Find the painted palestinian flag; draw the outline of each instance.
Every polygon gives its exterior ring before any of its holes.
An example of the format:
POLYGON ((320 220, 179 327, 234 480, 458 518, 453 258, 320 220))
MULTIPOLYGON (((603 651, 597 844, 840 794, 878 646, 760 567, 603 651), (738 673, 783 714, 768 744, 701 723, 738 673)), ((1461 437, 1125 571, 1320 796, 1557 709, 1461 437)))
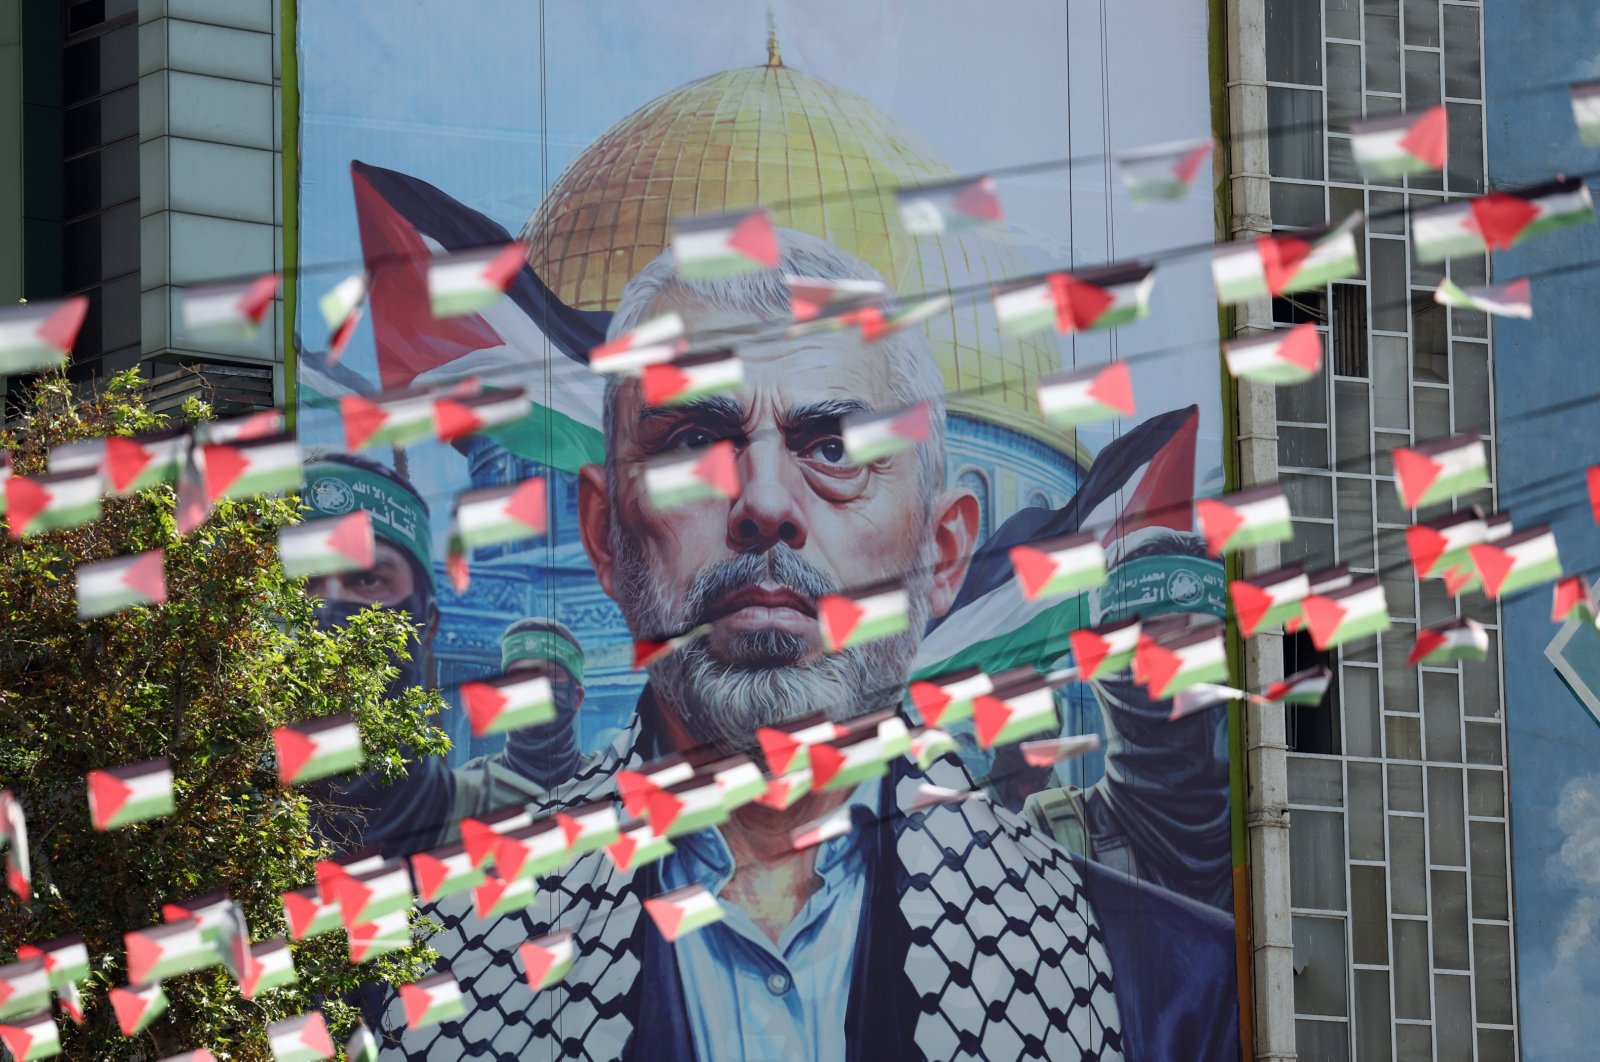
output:
POLYGON ((637 640, 634 644, 634 653, 632 670, 636 671, 648 667, 666 656, 709 632, 711 628, 709 624, 703 624, 687 632, 662 641, 647 640, 637 640))
POLYGON ((927 771, 935 761, 946 755, 958 753, 960 745, 948 731, 933 727, 918 727, 911 732, 911 746, 908 756, 922 771, 927 771))
POLYGON ((495 872, 498 877, 507 880, 545 876, 559 869, 569 861, 570 855, 565 830, 552 818, 538 818, 528 825, 503 833, 497 840, 495 850, 495 872))
POLYGON ((767 790, 767 779, 760 766, 747 756, 735 756, 703 768, 701 773, 710 775, 714 780, 724 808, 730 811, 754 801, 767 790))
POLYGON ((0 1019, 30 1013, 49 1006, 51 988, 47 970, 42 956, 18 960, 0 967, 0 1019))
POLYGON ((904 721, 891 712, 875 713, 856 721, 845 735, 832 741, 812 746, 810 753, 813 788, 818 791, 850 788, 869 778, 882 776, 890 760, 909 751, 910 735, 904 721))
POLYGON ((829 594, 818 598, 817 611, 824 649, 829 652, 838 652, 871 641, 893 636, 908 630, 910 606, 907 590, 900 584, 882 584, 850 595, 829 594))
POLYGON ((487 681, 474 681, 463 683, 459 691, 474 734, 478 737, 520 729, 524 727, 554 721, 556 714, 551 681, 548 673, 541 668, 525 668, 508 673, 487 681))
POLYGON ((287 941, 280 937, 251 945, 244 976, 240 983, 241 994, 246 999, 252 999, 262 992, 296 983, 297 973, 287 941))
POLYGON ((1062 334, 1123 326, 1147 315, 1155 277, 1155 267, 1139 263, 1075 272, 1059 272, 994 286, 992 299, 1000 329, 1009 334, 1027 334, 1053 327, 1062 334))
POLYGON ((182 301, 183 324, 186 330, 214 337, 244 340, 254 336, 279 291, 280 275, 273 273, 247 280, 191 286, 184 290, 182 301))
POLYGON ((1196 517, 1210 554, 1216 556, 1262 545, 1287 541, 1293 537, 1292 517, 1287 496, 1280 484, 1272 483, 1254 487, 1215 499, 1207 498, 1196 501, 1196 517))
POLYGON ((1435 303, 1459 309, 1483 312, 1490 315, 1526 319, 1531 319, 1533 315, 1531 300, 1531 281, 1527 278, 1520 278, 1503 285, 1463 288, 1446 278, 1441 280, 1435 292, 1435 303))
POLYGON ((331 366, 341 358, 361 319, 368 291, 367 277, 363 272, 345 278, 319 300, 319 308, 329 331, 327 361, 331 366))
POLYGON ((820 845, 830 840, 850 834, 856 827, 851 805, 846 804, 815 820, 790 832, 788 840, 792 851, 800 851, 820 845))
POLYGON ((632 331, 591 349, 589 353, 589 365, 592 371, 603 374, 636 374, 652 365, 667 364, 688 350, 685 325, 679 313, 672 312, 646 320, 632 331))
POLYGON ((207 939, 198 920, 190 919, 125 933, 128 978, 131 984, 144 985, 215 965, 220 961, 214 942, 207 939))
POLYGON ((1230 342, 1224 346, 1224 355, 1228 370, 1233 377, 1281 386, 1292 385, 1314 377, 1320 370, 1323 358, 1324 339, 1314 324, 1308 322, 1285 331, 1281 330, 1230 342))
POLYGON ((165 816, 175 811, 173 774, 170 761, 165 756, 137 763, 103 770, 91 770, 86 777, 91 818, 95 829, 104 831, 165 816))
POLYGON ((1473 564, 1483 583, 1485 592, 1490 598, 1501 598, 1537 584, 1559 579, 1562 570, 1556 540, 1548 525, 1540 525, 1493 542, 1476 545, 1469 550, 1473 564))
POLYGON ((647 407, 655 407, 686 404, 714 394, 725 394, 738 390, 743 381, 742 362, 731 348, 683 355, 670 362, 645 367, 642 373, 641 386, 643 401, 647 407))
POLYGON ((1052 375, 1041 378, 1038 391, 1040 410, 1044 419, 1055 426, 1065 428, 1133 415, 1136 411, 1130 371, 1126 362, 1115 362, 1101 367, 1052 375))
POLYGON ((655 834, 648 823, 643 821, 628 821, 620 826, 618 839, 604 849, 607 856, 619 871, 628 872, 656 861, 674 850, 674 846, 666 837, 655 834))
POLYGON ((1055 687, 1067 679, 1040 675, 1031 668, 1022 668, 995 678, 995 692, 977 698, 973 711, 976 733, 980 747, 986 749, 1061 729, 1055 698, 1055 687))
POLYGON ((58 1027, 50 1010, 45 1009, 33 1014, 0 1020, 0 1040, 15 1062, 29 1062, 58 1056, 61 1052, 58 1027))
POLYGON ((336 902, 323 902, 314 886, 303 889, 285 892, 281 896, 289 938, 298 941, 318 936, 340 928, 341 924, 340 911, 336 902))
POLYGON ((1132 202, 1138 207, 1156 202, 1181 200, 1187 195, 1202 166, 1213 151, 1213 142, 1206 138, 1159 145, 1121 153, 1115 156, 1120 176, 1132 202))
POLYGON ((1132 664, 1141 633, 1141 623, 1137 615, 1096 628, 1072 630, 1069 635, 1074 661, 1084 681, 1096 680, 1129 668, 1132 664))
POLYGON ((432 257, 427 266, 427 288, 432 316, 437 319, 476 313, 496 304, 522 271, 526 262, 527 247, 520 243, 511 243, 432 257))
POLYGON ((812 777, 809 767, 770 780, 766 792, 755 801, 762 806, 781 811, 786 810, 813 789, 812 777))
POLYGON ((484 867, 495 854, 500 838, 504 835, 531 825, 535 819, 526 806, 505 808, 476 818, 466 817, 460 820, 460 834, 470 862, 475 867, 484 867))
POLYGON ((0 310, 0 376, 35 372, 63 366, 67 361, 87 313, 89 298, 79 295, 64 300, 14 306, 0 310))
POLYGON ((644 814, 646 799, 659 789, 676 784, 693 776, 694 768, 682 754, 673 754, 652 760, 642 765, 639 770, 619 770, 616 774, 617 791, 625 813, 631 817, 638 817, 644 814))
POLYGON ((1398 448, 1393 451, 1396 487, 1402 506, 1409 509, 1419 509, 1489 485, 1488 455, 1481 437, 1476 431, 1425 442, 1411 449, 1398 448))
POLYGON ((434 435, 439 442, 451 442, 467 436, 515 425, 533 413, 533 404, 523 387, 488 389, 479 394, 441 397, 434 401, 434 435))
POLYGON ((846 456, 854 464, 865 465, 899 453, 906 452, 927 441, 930 435, 932 423, 930 405, 926 402, 919 403, 894 411, 851 414, 841 419, 841 432, 846 456))
POLYGON ((407 1026, 413 1030, 460 1017, 467 1013, 467 1004, 459 984, 451 973, 444 972, 398 988, 407 1026))
POLYGON ((354 964, 366 962, 408 947, 412 942, 408 911, 396 911, 369 921, 347 926, 349 961, 354 964))
POLYGON ((1351 641, 1373 636, 1389 629, 1390 622, 1384 590, 1378 576, 1371 576, 1352 581, 1349 586, 1325 593, 1315 593, 1303 603, 1303 620, 1317 650, 1321 651, 1351 641))
POLYGON ((1470 200, 1456 200, 1412 212, 1411 223, 1413 248, 1418 262, 1431 263, 1466 254, 1508 249, 1526 240, 1593 219, 1594 211, 1591 195, 1581 179, 1562 177, 1550 182, 1512 192, 1496 192, 1470 200))
POLYGON ((128 986, 110 989, 109 996, 120 1030, 125 1037, 135 1037, 147 1028, 168 1009, 169 1001, 160 982, 145 986, 128 986))
POLYGON ((992 177, 982 176, 974 179, 963 179, 900 189, 896 196, 900 218, 907 232, 914 236, 940 235, 988 223, 998 223, 1004 219, 992 177))
POLYGON ((1059 762, 1079 758, 1100 748, 1102 743, 1099 735, 1090 733, 1085 735, 1048 739, 1040 739, 1020 742, 1019 747, 1025 763, 1033 768, 1048 768, 1059 762))
POLYGON ((994 690, 994 681, 991 676, 974 666, 910 683, 908 692, 921 718, 930 726, 946 727, 971 717, 978 698, 991 694, 994 690))
POLYGON ((1009 553, 1023 597, 1026 601, 1063 597, 1103 585, 1107 577, 1105 553, 1097 537, 1094 533, 1077 533, 1039 542, 1031 545, 1013 547, 1009 553))
POLYGON ((272 737, 277 753, 279 778, 282 784, 293 785, 353 770, 365 762, 365 752, 358 727, 352 715, 342 714, 275 729, 272 737))
POLYGON ((422 853, 415 853, 409 857, 412 873, 415 878, 419 900, 428 903, 475 888, 484 881, 483 871, 474 866, 463 844, 456 843, 422 853))
POLYGON ((592 802, 555 813, 555 819, 565 833, 568 852, 573 859, 592 851, 597 851, 614 842, 619 836, 620 819, 613 803, 607 799, 592 802))
POLYGON ((805 322, 884 299, 889 295, 889 288, 881 281, 865 279, 832 279, 803 277, 785 274, 784 279, 789 288, 791 316, 798 322, 805 322))
POLYGON ((738 497, 741 488, 733 440, 723 440, 709 446, 681 454, 669 453, 649 460, 644 471, 645 486, 650 503, 657 508, 664 509, 715 499, 732 499, 738 497))
POLYGON ((279 559, 286 575, 292 578, 308 578, 329 574, 370 569, 375 562, 375 536, 370 513, 365 510, 357 510, 344 515, 309 520, 301 524, 282 528, 278 538, 279 559))
POLYGON ((167 591, 164 572, 164 550, 157 549, 138 554, 83 564, 76 569, 78 615, 81 620, 103 616, 130 606, 165 602, 167 591))
POLYGON ((379 1062, 380 1045, 376 1036, 363 1024, 358 1023, 347 1043, 345 1049, 346 1062, 379 1062))
MULTIPOLYGON (((81 933, 73 933, 39 945, 22 945, 17 953, 19 959, 37 958, 41 960, 50 985, 58 990, 90 976, 90 957, 81 933)), ((5 1006, 5 1001, 0 999, 0 1007, 5 1006)))
POLYGON ((1199 683, 1173 695, 1168 721, 1173 722, 1205 710, 1234 701, 1245 700, 1250 696, 1246 691, 1215 683, 1199 683))
POLYGON ((395 859, 373 869, 341 876, 333 885, 334 898, 341 908, 341 917, 347 928, 396 912, 409 910, 415 899, 408 867, 404 860, 395 859))
POLYGON ((548 526, 547 484, 544 477, 534 477, 512 485, 467 491, 458 496, 455 506, 456 527, 463 547, 472 548, 544 535, 548 526))
POLYGON ((679 937, 725 918, 725 912, 715 898, 703 885, 696 884, 668 892, 644 901, 645 909, 667 942, 675 942, 679 937))
POLYGON ((133 494, 161 483, 171 483, 177 480, 187 450, 191 443, 189 433, 181 428, 129 437, 111 436, 105 439, 101 468, 108 492, 115 495, 133 494))
POLYGON ((335 1057, 335 1050, 321 1010, 314 1010, 299 1016, 269 1024, 266 1029, 274 1062, 317 1062, 335 1057))
POLYGON ((101 515, 102 476, 97 469, 62 473, 51 473, 35 476, 11 475, 5 480, 7 517, 12 538, 79 526, 95 520, 101 515))
POLYGON ((1324 226, 1268 235, 1218 246, 1212 254, 1212 273, 1219 301, 1224 305, 1233 305, 1257 298, 1272 297, 1322 288, 1331 282, 1357 275, 1361 266, 1354 232, 1364 219, 1359 212, 1335 226, 1324 226))
POLYGON ((650 793, 645 802, 645 815, 655 833, 670 838, 697 831, 726 821, 730 809, 725 806, 721 792, 713 776, 698 773, 690 778, 650 793))
POLYGON ((0 842, 6 846, 6 887, 26 903, 31 897, 31 864, 25 815, 20 801, 8 790, 0 790, 0 842))
POLYGON ((354 394, 341 396, 339 400, 340 415, 343 422, 346 447, 352 453, 374 446, 403 446, 431 436, 435 433, 435 402, 440 394, 432 389, 412 389, 381 394, 371 398, 354 394))
POLYGON ((756 732, 756 737, 768 769, 774 776, 783 776, 792 772, 809 770, 808 748, 815 744, 832 740, 840 735, 840 729, 821 712, 775 727, 759 727, 756 732))
POLYGON ((1332 670, 1326 667, 1319 667, 1296 673, 1270 685, 1260 696, 1263 701, 1301 707, 1315 707, 1320 705, 1325 698, 1332 679, 1332 670))
POLYGON ((1460 660, 1480 661, 1486 657, 1488 649, 1488 634, 1480 624, 1469 618, 1454 618, 1420 628, 1416 642, 1407 660, 1408 665, 1446 666, 1460 660))
POLYGON ((1600 82, 1585 82, 1571 85, 1569 89, 1574 120, 1582 143, 1587 146, 1600 146, 1600 82))
POLYGON ((1265 629, 1277 627, 1300 614, 1302 601, 1310 594, 1310 584, 1301 565, 1292 564, 1257 576, 1236 580, 1230 584, 1230 593, 1241 635, 1248 638, 1265 629))
POLYGON ((1351 149, 1357 166, 1366 181, 1389 181, 1396 178, 1442 171, 1448 155, 1447 113, 1443 104, 1415 113, 1391 114, 1353 123, 1350 130, 1352 135, 1351 149))
POLYGON ((1134 679, 1148 688, 1153 699, 1163 700, 1200 683, 1225 682, 1229 676, 1223 623, 1212 620, 1188 625, 1178 633, 1153 636, 1148 628, 1141 635, 1134 659, 1134 679))
POLYGON ((577 955, 573 931, 562 931, 522 943, 518 949, 530 990, 537 992, 561 982, 568 974, 577 955))
POLYGON ((755 210, 679 219, 672 223, 672 252, 680 276, 690 280, 717 279, 777 268, 780 259, 778 237, 769 212, 763 207, 755 210))

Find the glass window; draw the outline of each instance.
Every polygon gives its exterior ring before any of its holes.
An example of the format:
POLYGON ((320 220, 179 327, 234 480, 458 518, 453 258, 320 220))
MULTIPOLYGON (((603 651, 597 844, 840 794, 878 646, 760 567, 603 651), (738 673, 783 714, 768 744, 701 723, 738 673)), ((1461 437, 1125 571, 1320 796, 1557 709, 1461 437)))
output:
POLYGON ((1331 807, 1343 807, 1343 778, 1339 760, 1300 756, 1290 756, 1288 760, 1289 801, 1293 804, 1312 804, 1331 807))
POLYGON ((1483 770, 1468 770, 1468 807, 1470 815, 1503 817, 1505 813, 1503 776, 1499 771, 1483 770))
POLYGON ((1417 669, 1405 663, 1415 640, 1415 627, 1408 623, 1394 623, 1389 630, 1380 635, 1380 646, 1383 663, 1383 685, 1385 710, 1412 713, 1418 712, 1417 669))
POLYGON ((1387 768, 1388 778, 1388 803, 1391 810, 1423 812, 1422 779, 1422 771, 1420 767, 1390 764, 1387 768))
POLYGON ((1275 181, 1270 184, 1270 205, 1273 224, 1295 227, 1307 227, 1323 224, 1326 220, 1322 186, 1293 184, 1275 181))
POLYGON ((1479 14, 1476 9, 1457 6, 1446 6, 1443 11, 1444 51, 1446 95, 1466 99, 1481 98, 1482 86, 1479 33, 1479 14))
POLYGON ((1353 756, 1379 757, 1382 753, 1379 736, 1380 707, 1378 697, 1379 677, 1376 668, 1346 666, 1342 668, 1341 699, 1346 728, 1346 754, 1353 756))
POLYGON ((1305 1062, 1345 1062, 1349 1057, 1348 1032, 1347 1025, 1343 1022, 1299 1020, 1295 1021, 1297 1057, 1305 1062))
POLYGON ((1353 962, 1361 964, 1388 965, 1387 900, 1384 868, 1380 866, 1351 866, 1351 927, 1353 962))
POLYGON ((1291 851, 1291 901, 1294 907, 1341 911, 1345 908, 1344 859, 1344 817, 1342 813, 1298 810, 1292 816, 1293 827, 1290 831, 1291 851))
POLYGON ((1482 254, 1469 254, 1456 257, 1450 260, 1450 274, 1457 283, 1463 286, 1481 286, 1487 283, 1487 260, 1482 254))
POLYGON ((1407 223, 1405 197, 1399 193, 1373 190, 1369 192, 1370 211, 1367 223, 1372 232, 1396 235, 1405 235, 1407 223))
MULTIPOLYGON (((1388 972, 1375 970, 1358 970, 1354 972, 1355 988, 1355 1016, 1353 1033, 1356 1047, 1356 1057, 1364 1062, 1383 1062, 1392 1058, 1390 1038, 1390 1022, 1389 977, 1388 972)), ((1384 930, 1380 923, 1379 932, 1384 930)))
POLYGON ((1334 44, 1329 43, 1326 50, 1327 60, 1328 123, 1331 129, 1345 131, 1353 123, 1362 120, 1362 60, 1360 47, 1356 45, 1334 44))
POLYGON ((1447 325, 1444 309, 1427 296, 1413 298, 1411 302, 1413 330, 1413 374, 1416 381, 1448 383, 1448 344, 1447 325))
POLYGON ((1427 901, 1426 850, 1423 833, 1423 820, 1409 817, 1391 816, 1389 820, 1389 833, 1391 849, 1390 869, 1391 909, 1396 914, 1427 915, 1427 901))
POLYGON ((1280 546, 1280 556, 1283 564, 1300 561, 1311 571, 1334 564, 1333 531, 1332 525, 1294 521, 1294 539, 1280 546))
POLYGON ((1420 726, 1417 717, 1401 715, 1385 716, 1386 747, 1388 756, 1393 759, 1410 760, 1421 760, 1420 726))
MULTIPOLYGON (((1424 699, 1425 751, 1427 760, 1450 763, 1461 762, 1460 711, 1457 678, 1454 674, 1423 672, 1422 676, 1424 699)), ((1416 674, 1416 668, 1407 669, 1416 674)))
POLYGON ((1404 14, 1405 44, 1409 46, 1437 47, 1440 43, 1439 20, 1439 0, 1404 0, 1404 14))
MULTIPOLYGON (((1329 187, 1331 217, 1340 221, 1354 214, 1364 211, 1364 195, 1362 189, 1335 187, 1329 187)), ((1360 234, 1362 230, 1359 225, 1356 230, 1358 251, 1363 247, 1360 234)))
POLYGON ((1278 430, 1278 459, 1280 466, 1294 468, 1309 468, 1328 469, 1329 463, 1327 429, 1323 427, 1316 428, 1280 426, 1278 430))
POLYGON ((1439 56, 1437 52, 1412 50, 1408 48, 1404 53, 1405 69, 1405 111, 1416 112, 1441 103, 1439 56))
POLYGON ((1290 503, 1291 512, 1295 517, 1332 518, 1332 507, 1329 477, 1284 474, 1279 478, 1290 503))
POLYGON ((1435 975, 1435 994, 1437 1005, 1437 1019, 1438 1057, 1444 1059, 1467 1059, 1472 1057, 1474 1043, 1471 998, 1471 978, 1466 976, 1435 975))
POLYGON ((1337 484, 1338 537, 1341 562, 1359 568, 1370 568, 1374 567, 1372 481, 1364 478, 1339 477, 1337 484))
POLYGON ((1397 0, 1364 0, 1366 41, 1366 79, 1368 92, 1401 92, 1399 21, 1397 0))
POLYGON ((1336 415, 1334 421, 1335 444, 1337 465, 1342 472, 1370 473, 1370 425, 1368 411, 1368 387, 1364 381, 1335 381, 1336 415))
MULTIPOLYGON (((1458 602, 1462 615, 1473 619, 1482 624, 1491 625, 1498 623, 1498 614, 1496 603, 1481 593, 1465 594, 1458 602)), ((1472 706, 1474 694, 1480 692, 1469 688, 1467 696, 1468 715, 1478 714, 1473 711, 1472 706)), ((1495 703, 1498 704, 1498 675, 1493 678, 1494 685, 1495 703)), ((1497 715, 1497 711, 1482 714, 1497 715)), ((1495 635, 1491 633, 1491 646, 1495 635)))
POLYGON ((109 350, 140 343, 141 321, 140 278, 135 274, 106 282, 100 291, 103 318, 102 339, 104 349, 109 350))
POLYGON ((1358 40, 1361 36, 1359 0, 1326 0, 1325 7, 1326 27, 1327 37, 1358 40))
POLYGON ((1376 427, 1403 430, 1409 430, 1410 420, 1407 354, 1407 343, 1402 337, 1376 336, 1372 340, 1372 377, 1374 393, 1373 415, 1376 427))
MULTIPOLYGON (((1395 1025, 1398 1058, 1403 1059, 1433 1059, 1431 1027, 1426 1025, 1395 1025)), ((1508 1051, 1504 1054, 1487 1056, 1493 1058, 1511 1058, 1513 1053, 1508 1051)))
POLYGON ((1442 580, 1438 579, 1419 580, 1419 620, 1421 624, 1426 625, 1444 621, 1457 616, 1454 599, 1450 596, 1442 580))
POLYGON ((1333 362, 1335 376, 1368 377, 1367 287, 1353 284, 1333 284, 1331 301, 1332 311, 1328 336, 1328 355, 1333 362))
POLYGON ((1511 1024, 1513 1019, 1509 926, 1475 925, 1473 929, 1474 944, 1477 1017, 1480 1022, 1499 1024, 1511 1024))
POLYGON ((1416 433, 1419 440, 1427 440, 1441 438, 1450 435, 1449 390, 1438 387, 1419 386, 1415 388, 1416 433))
MULTIPOLYGON (((1432 289, 1436 288, 1445 274, 1445 263, 1436 262, 1428 263, 1413 260, 1411 267, 1411 282, 1414 287, 1426 287, 1431 290, 1425 295, 1428 299, 1432 299, 1432 289)), ((1423 293, 1412 291, 1409 296, 1414 302, 1420 297, 1425 297, 1423 293)))
POLYGON ((1509 918, 1506 879, 1506 858, 1504 825, 1497 822, 1471 822, 1470 827, 1472 865, 1473 917, 1503 920, 1509 918))
MULTIPOLYGON (((1427 923, 1397 919, 1393 922, 1394 942, 1395 1016, 1402 1019, 1428 1019, 1430 1012, 1429 989, 1429 963, 1427 951, 1427 923)), ((1401 1058, 1416 1057, 1401 1052, 1401 1058)))
POLYGON ((1295 1010, 1297 1014, 1344 1016, 1348 1013, 1346 986, 1345 937, 1343 920, 1296 915, 1292 921, 1295 979, 1295 1010))
POLYGON ((1270 171, 1272 176, 1319 181, 1323 179, 1322 143, 1323 139, 1321 92, 1315 91, 1272 87, 1268 89, 1270 171))
POLYGON ((1452 103, 1447 105, 1448 119, 1448 157, 1449 189, 1453 192, 1480 194, 1484 191, 1484 181, 1482 151, 1483 139, 1482 110, 1479 105, 1468 103, 1452 103))
POLYGON ((1355 162, 1350 139, 1344 136, 1329 135, 1328 140, 1328 178, 1333 181, 1357 183, 1362 180, 1360 169, 1355 162))
POLYGON ((1321 85, 1321 28, 1317 5, 1297 0, 1268 0, 1266 7, 1267 76, 1270 81, 1312 85, 1321 85))
POLYGON ((1466 758, 1468 763, 1498 766, 1502 764, 1501 732, 1497 723, 1469 722, 1465 726, 1466 742, 1466 758))
POLYGON ((1469 970, 1469 933, 1467 915, 1467 891, 1466 874, 1456 871, 1436 871, 1431 871, 1433 909, 1432 928, 1434 965, 1436 969, 1469 970))
POLYGON ((1463 664, 1463 671, 1465 678, 1465 694, 1464 698, 1465 714, 1470 717, 1497 718, 1501 715, 1498 632, 1492 630, 1488 632, 1488 653, 1483 661, 1470 661, 1463 664))
POLYGON ((1350 762, 1348 766, 1349 774, 1349 804, 1347 812, 1349 823, 1349 859, 1382 861, 1384 854, 1383 764, 1350 762))
POLYGON ((1277 388, 1277 416, 1280 421, 1312 423, 1325 423, 1327 419, 1326 368, 1320 368, 1317 375, 1295 385, 1277 388))
MULTIPOLYGON (((1407 617, 1415 615, 1415 581, 1404 539, 1404 531, 1399 529, 1383 529, 1378 532, 1378 562, 1380 570, 1380 579, 1384 589, 1390 614, 1394 616, 1407 617)), ((1383 484, 1383 489, 1388 490, 1389 484, 1383 484)))
POLYGON ((1408 280, 1405 243, 1401 241, 1373 238, 1370 242, 1370 260, 1372 301, 1371 314, 1372 327, 1380 330, 1404 333, 1407 329, 1406 313, 1408 280))
POLYGON ((1443 866, 1466 866, 1465 820, 1462 790, 1463 778, 1461 769, 1449 767, 1428 767, 1426 771, 1428 812, 1429 857, 1432 864, 1443 866))

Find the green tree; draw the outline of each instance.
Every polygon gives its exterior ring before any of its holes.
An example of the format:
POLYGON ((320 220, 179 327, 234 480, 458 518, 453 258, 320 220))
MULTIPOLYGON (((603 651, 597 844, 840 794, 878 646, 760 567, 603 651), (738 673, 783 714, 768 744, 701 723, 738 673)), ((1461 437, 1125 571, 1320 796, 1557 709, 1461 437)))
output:
MULTIPOLYGON (((106 993, 126 981, 123 933, 161 922, 160 907, 222 889, 240 904, 256 941, 285 934, 280 892, 313 884, 315 861, 331 854, 312 829, 319 795, 278 783, 271 733, 278 726, 350 711, 357 719, 371 768, 398 779, 409 756, 442 753, 449 742, 430 721, 443 706, 436 694, 413 688, 395 700, 386 691, 393 656, 405 653, 408 618, 391 610, 369 609, 340 631, 314 626, 314 600, 277 563, 277 532, 300 518, 294 497, 223 502, 201 528, 180 538, 175 529, 172 486, 105 502, 103 517, 89 525, 23 538, 0 537, 0 785, 18 796, 28 815, 35 882, 32 902, 0 897, 0 963, 12 960, 21 945, 80 931, 92 956, 92 976, 84 984, 85 1025, 60 1018, 64 1056, 92 1060, 154 1058, 207 1046, 223 1058, 270 1059, 264 1026, 321 1005, 338 1042, 358 1020, 354 1007, 338 1001, 364 983, 404 984, 426 974, 435 956, 425 943, 429 925, 413 911, 413 946, 362 966, 349 963, 342 931, 292 945, 299 982, 246 1000, 221 966, 166 981, 169 1011, 137 1039, 122 1038, 106 993), (102 834, 90 826, 84 777, 87 771, 170 756, 176 779, 176 814, 102 834), (168 600, 83 622, 76 614, 74 569, 79 563, 164 548, 168 600)), ((70 441, 158 429, 165 421, 147 410, 133 372, 113 379, 96 395, 80 399, 61 375, 39 380, 28 410, 0 438, 18 474, 42 473, 50 448, 70 441)), ((190 424, 210 416, 205 404, 191 401, 182 414, 190 424)))

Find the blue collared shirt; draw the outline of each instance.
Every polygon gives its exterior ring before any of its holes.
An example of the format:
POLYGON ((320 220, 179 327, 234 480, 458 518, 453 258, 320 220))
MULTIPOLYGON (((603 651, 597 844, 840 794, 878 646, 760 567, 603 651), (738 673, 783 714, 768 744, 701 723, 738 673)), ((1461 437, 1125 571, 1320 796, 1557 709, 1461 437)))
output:
MULTIPOLYGON (((673 945, 683 986, 688 1025, 699 1061, 846 1058, 845 1025, 856 944, 867 888, 865 870, 869 837, 860 822, 876 820, 883 781, 871 778, 857 787, 847 802, 858 828, 819 845, 815 873, 822 881, 775 943, 739 906, 724 901, 726 918, 680 939, 673 945)), ((734 859, 719 829, 711 828, 674 839, 676 850, 661 861, 661 879, 665 891, 699 883, 719 897, 734 874, 734 859)))

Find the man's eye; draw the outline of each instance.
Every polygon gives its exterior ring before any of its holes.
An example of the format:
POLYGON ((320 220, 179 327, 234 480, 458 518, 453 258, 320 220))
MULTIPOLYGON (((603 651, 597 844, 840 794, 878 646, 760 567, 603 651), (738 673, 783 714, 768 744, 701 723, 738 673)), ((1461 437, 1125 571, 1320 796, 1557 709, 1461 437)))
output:
POLYGON ((712 433, 703 429, 696 428, 686 430, 676 435, 671 439, 667 449, 677 451, 700 449, 711 445, 718 440, 712 433))
POLYGON ((831 465, 840 465, 848 463, 843 440, 836 437, 830 437, 815 442, 803 448, 800 455, 831 465))

